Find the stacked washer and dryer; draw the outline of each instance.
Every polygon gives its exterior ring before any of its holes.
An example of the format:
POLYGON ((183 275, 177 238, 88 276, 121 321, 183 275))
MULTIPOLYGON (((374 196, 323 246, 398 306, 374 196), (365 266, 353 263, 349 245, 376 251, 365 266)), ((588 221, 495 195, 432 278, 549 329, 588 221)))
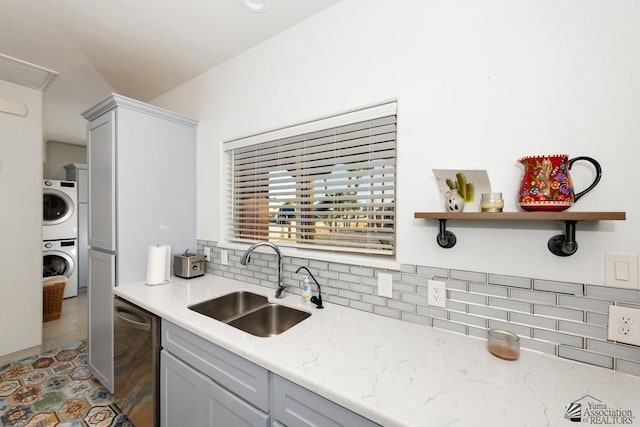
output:
POLYGON ((64 298, 77 296, 78 288, 78 236, 77 191, 76 183, 71 181, 49 180, 43 180, 43 278, 59 275, 66 276, 67 282, 64 293, 64 298))

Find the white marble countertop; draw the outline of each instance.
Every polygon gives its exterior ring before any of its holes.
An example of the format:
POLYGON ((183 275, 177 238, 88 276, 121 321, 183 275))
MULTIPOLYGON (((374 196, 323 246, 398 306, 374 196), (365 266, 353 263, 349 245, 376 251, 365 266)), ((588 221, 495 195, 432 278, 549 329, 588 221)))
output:
POLYGON ((189 310, 188 305, 237 290, 248 290, 268 296, 273 302, 274 290, 207 274, 203 277, 187 280, 172 277, 171 284, 153 287, 139 283, 120 286, 115 289, 116 294, 263 367, 384 426, 568 426, 572 424, 565 416, 565 405, 587 396, 599 400, 609 408, 631 411, 633 425, 640 425, 640 378, 605 369, 577 363, 522 349, 518 361, 506 361, 495 357, 486 350, 486 341, 424 326, 396 320, 328 303, 320 310, 300 304, 300 297, 292 294, 276 302, 311 311, 312 316, 276 337, 259 338, 189 310))

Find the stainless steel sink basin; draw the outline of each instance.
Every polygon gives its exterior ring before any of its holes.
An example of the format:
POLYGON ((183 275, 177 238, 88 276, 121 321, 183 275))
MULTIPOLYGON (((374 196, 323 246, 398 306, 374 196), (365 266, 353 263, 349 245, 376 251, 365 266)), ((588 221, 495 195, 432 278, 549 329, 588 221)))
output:
POLYGON ((220 321, 224 321, 235 317, 268 303, 267 297, 249 292, 243 291, 238 291, 216 298, 192 305, 187 308, 204 315, 220 321))
POLYGON ((271 303, 240 317, 228 323, 230 325, 256 336, 263 337, 267 337, 277 335, 287 330, 310 316, 310 313, 285 306, 271 303))
POLYGON ((269 303, 267 297, 245 291, 238 291, 192 305, 188 308, 201 314, 228 324, 253 335, 261 337, 267 337, 277 335, 287 330, 310 316, 310 313, 278 304, 269 303))

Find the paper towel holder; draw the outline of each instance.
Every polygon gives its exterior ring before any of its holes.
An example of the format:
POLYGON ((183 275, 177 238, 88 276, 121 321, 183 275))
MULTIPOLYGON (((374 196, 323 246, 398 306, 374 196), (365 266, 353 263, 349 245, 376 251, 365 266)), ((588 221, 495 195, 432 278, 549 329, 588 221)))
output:
POLYGON ((167 284, 170 282, 171 255, 171 245, 160 245, 159 243, 148 248, 147 268, 145 285, 150 286, 155 286, 167 284))

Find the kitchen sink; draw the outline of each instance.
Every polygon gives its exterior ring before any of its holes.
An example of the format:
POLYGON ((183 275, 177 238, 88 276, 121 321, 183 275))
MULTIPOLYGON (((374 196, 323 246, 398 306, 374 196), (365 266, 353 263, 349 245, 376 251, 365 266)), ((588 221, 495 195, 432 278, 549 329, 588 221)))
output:
POLYGON ((265 296, 245 291, 238 291, 192 305, 187 308, 199 313, 237 328, 253 335, 261 337, 275 336, 294 326, 312 314, 279 304, 269 303, 265 296))
POLYGON ((310 316, 310 313, 285 306, 271 303, 240 317, 228 323, 230 325, 256 336, 263 337, 275 336, 285 331, 299 323, 310 316))
POLYGON ((245 291, 238 291, 226 295, 189 306, 188 308, 199 313, 212 318, 216 320, 223 321, 231 319, 268 303, 267 297, 249 292, 245 291))

